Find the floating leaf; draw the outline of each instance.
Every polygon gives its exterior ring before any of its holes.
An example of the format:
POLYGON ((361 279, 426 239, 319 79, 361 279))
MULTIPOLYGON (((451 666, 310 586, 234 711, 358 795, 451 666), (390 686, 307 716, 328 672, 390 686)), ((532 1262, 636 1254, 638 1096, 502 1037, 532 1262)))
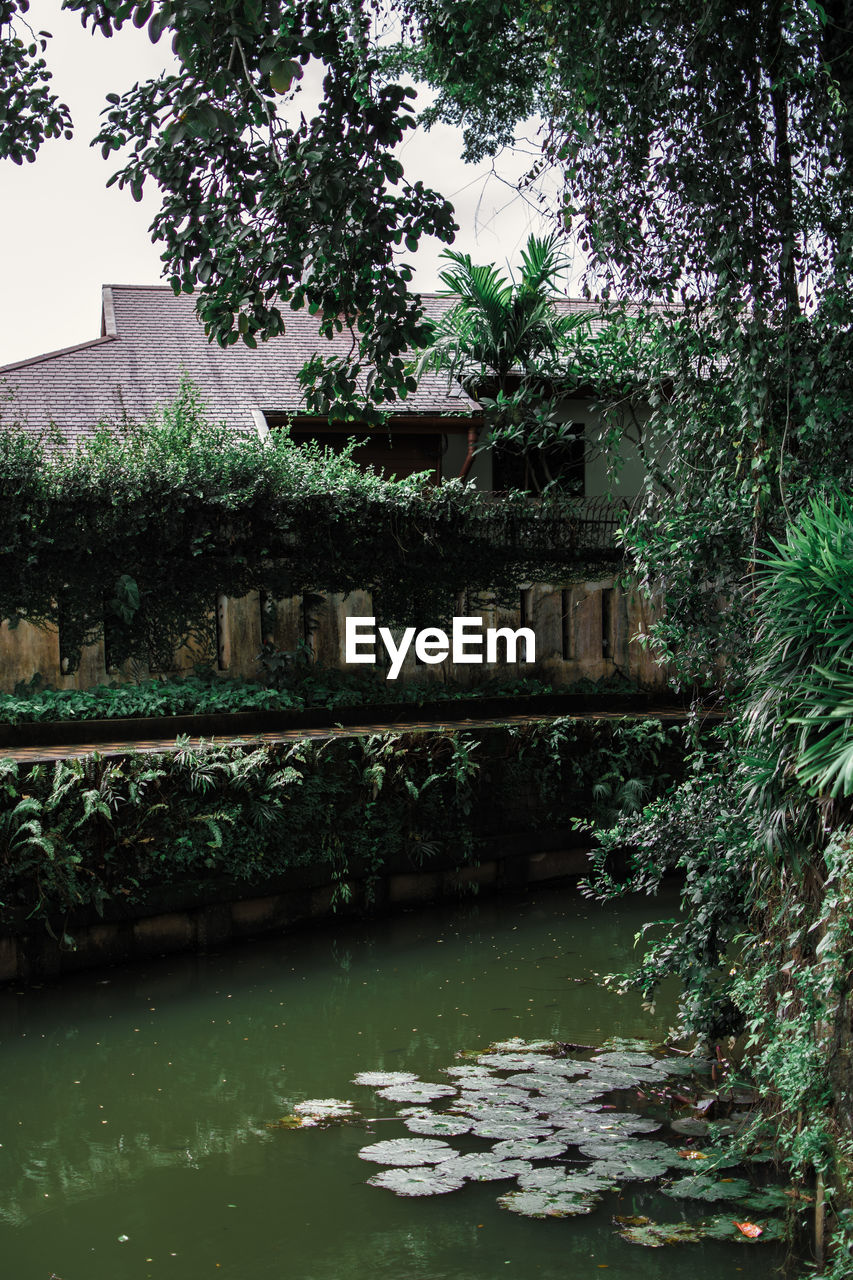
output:
POLYGON ((457 1090, 452 1085, 426 1083, 416 1081, 411 1083, 401 1084, 379 1089, 377 1095, 391 1101, 416 1103, 421 1102, 429 1102, 448 1097, 456 1097, 457 1090))
POLYGON ((331 1098, 324 1099, 309 1099, 296 1104, 293 1109, 293 1114, 301 1118, 303 1128, 315 1125, 346 1121, 356 1119, 359 1113, 355 1111, 353 1103, 347 1100, 331 1098))
POLYGON ((670 1127, 674 1132, 686 1136, 705 1137, 709 1130, 709 1124, 705 1121, 689 1117, 671 1121, 670 1127))
POLYGON ((668 1057, 660 1061, 666 1068, 667 1077, 689 1077, 695 1075, 707 1075, 712 1065, 709 1059, 687 1057, 668 1057))
POLYGON ((613 1183, 618 1183, 651 1181, 665 1176, 668 1171, 668 1163, 653 1158, 633 1157, 607 1159, 596 1159, 589 1167, 591 1171, 613 1183))
POLYGON ((608 1091, 597 1084, 585 1081, 566 1081, 565 1085, 559 1095, 549 1094, 548 1099, 549 1104, 556 1108, 578 1110, 586 1108, 590 1110, 598 1109, 589 1107, 589 1103, 598 1102, 608 1091))
POLYGON ((618 1233, 620 1237, 630 1243, 652 1248, 656 1248, 683 1243, 696 1243, 705 1238, 706 1232, 701 1224, 677 1223, 669 1224, 647 1221, 645 1225, 623 1227, 618 1233))
POLYGON ((415 1083, 419 1078, 413 1073, 396 1071, 365 1071, 357 1074, 353 1079, 353 1083, 379 1089, 395 1085, 415 1083))
POLYGON ((754 1235, 742 1231, 734 1220, 720 1216, 701 1224, 707 1238, 725 1240, 744 1245, 758 1244, 784 1240, 787 1232, 785 1223, 780 1220, 768 1219, 759 1223, 742 1224, 759 1228, 761 1235, 754 1235))
POLYGON ((595 1055, 591 1060, 596 1066, 602 1065, 630 1070, 636 1067, 652 1067, 664 1064, 646 1054, 626 1051, 613 1051, 595 1055))
POLYGON ((606 1190, 613 1187, 613 1180, 586 1170, 568 1170, 564 1167, 533 1169, 519 1177, 519 1185, 522 1190, 531 1191, 546 1191, 550 1193, 579 1193, 585 1195, 606 1190))
MULTIPOLYGON (((609 1110, 605 1111, 593 1109, 578 1109, 561 1128, 567 1133, 571 1131, 577 1134, 579 1141, 598 1139, 609 1142, 622 1141, 635 1134, 653 1132, 660 1127, 654 1119, 637 1116, 633 1113, 621 1113, 609 1110)), ((665 1147, 668 1153, 672 1148, 665 1147)))
POLYGON ((660 1072, 652 1068, 635 1067, 631 1068, 622 1068, 611 1066, 591 1064, 591 1069, 588 1075, 589 1082, 601 1088, 611 1092, 619 1090, 635 1089, 638 1085, 664 1082, 666 1077, 664 1072, 660 1072))
POLYGON ((658 1131, 661 1127, 660 1121, 651 1117, 644 1117, 628 1112, 624 1113, 618 1112, 610 1114, 618 1131, 626 1135, 646 1134, 658 1131))
POLYGON ((525 1191, 521 1190, 507 1193, 499 1197, 497 1202, 500 1206, 520 1215, 537 1218, 553 1217, 558 1218, 590 1214, 599 1202, 599 1197, 569 1192, 525 1191))
POLYGON ((565 1094, 566 1082, 564 1077, 543 1072, 525 1072, 511 1075, 506 1079, 506 1085, 515 1088, 531 1091, 535 1090, 544 1093, 556 1093, 562 1098, 565 1094))
POLYGON ((472 1181, 493 1181, 517 1178, 531 1171, 531 1165, 524 1159, 503 1159, 491 1152, 476 1152, 462 1155, 442 1163, 439 1167, 441 1172, 446 1172, 452 1176, 472 1181))
POLYGON ((578 1144, 580 1151, 591 1159, 602 1159, 612 1161, 622 1159, 626 1160, 651 1159, 662 1163, 667 1168, 677 1162, 677 1157, 673 1149, 660 1142, 626 1137, 618 1132, 611 1135, 602 1132, 578 1144))
POLYGON ((503 1140, 495 1144, 492 1149, 494 1153, 504 1159, 520 1159, 527 1160, 552 1159, 561 1155, 566 1151, 568 1144, 555 1138, 536 1139, 520 1138, 503 1140))
POLYGON ((415 1166, 427 1164, 435 1164, 453 1157, 457 1154, 447 1142, 431 1139, 400 1138, 380 1142, 362 1148, 358 1153, 360 1158, 377 1163, 401 1166, 415 1166))
POLYGON ((463 1087, 470 1082, 497 1082, 498 1079, 491 1068, 475 1065, 453 1066, 443 1069, 443 1073, 452 1077, 463 1087))
POLYGON ((698 1162, 702 1163, 701 1173, 706 1176, 716 1170, 723 1170, 739 1166, 743 1162, 738 1154, 731 1151, 713 1147, 705 1147, 700 1150, 694 1148, 679 1150, 675 1153, 679 1161, 698 1162))
MULTIPOLYGON (((556 1079, 574 1078, 586 1076, 591 1068, 589 1063, 566 1059, 557 1059, 541 1055, 530 1067, 522 1069, 556 1079)), ((496 1070, 493 1068, 485 1068, 489 1070, 496 1070)), ((516 1068, 503 1068, 511 1070, 516 1068)))
POLYGON ((540 1103, 541 1099, 533 1096, 525 1090, 498 1082, 495 1086, 483 1088, 477 1087, 460 1089, 459 1098, 459 1104, 470 1102, 481 1103, 490 1107, 500 1106, 506 1108, 529 1108, 540 1103))
POLYGON ((793 1188, 786 1188, 776 1185, 771 1185, 763 1188, 751 1191, 743 1200, 744 1205, 751 1210, 758 1212, 771 1212, 777 1209, 786 1208, 792 1198, 797 1198, 798 1192, 793 1188))
POLYGON ((552 1126, 519 1120, 513 1122, 507 1121, 492 1121, 479 1119, 475 1121, 471 1131, 476 1136, 493 1139, 528 1138, 547 1137, 552 1135, 552 1126))
POLYGON ((488 1047, 488 1052, 496 1054, 501 1053, 556 1053, 561 1051, 561 1047, 556 1041, 540 1040, 525 1040, 521 1038, 515 1037, 507 1040, 495 1042, 488 1047))
POLYGON ((522 1119, 530 1123, 536 1123, 535 1115, 524 1107, 503 1105, 499 1102, 485 1100, 481 1098, 467 1099, 460 1098, 450 1109, 454 1113, 462 1113, 483 1121, 506 1123, 515 1123, 522 1119))
POLYGON ((410 1197, 446 1194, 459 1189, 464 1185, 463 1180, 442 1172, 440 1167, 430 1165, 405 1168, 395 1168, 383 1170, 370 1178, 367 1185, 380 1187, 393 1191, 396 1195, 410 1197))
POLYGON ((634 1053, 647 1054, 656 1047, 649 1041, 645 1039, 620 1037, 615 1036, 609 1038, 600 1046, 599 1053, 617 1052, 622 1053, 634 1053))
POLYGON ((507 1071, 522 1071, 540 1069, 543 1059, 535 1053, 530 1052, 524 1053, 497 1053, 489 1052, 478 1056, 477 1061, 479 1065, 496 1068, 507 1071))
POLYGON ((404 1118, 405 1125, 412 1133, 441 1135, 450 1137, 468 1133, 472 1126, 473 1121, 469 1118, 447 1113, 438 1114, 427 1112, 421 1112, 404 1118))

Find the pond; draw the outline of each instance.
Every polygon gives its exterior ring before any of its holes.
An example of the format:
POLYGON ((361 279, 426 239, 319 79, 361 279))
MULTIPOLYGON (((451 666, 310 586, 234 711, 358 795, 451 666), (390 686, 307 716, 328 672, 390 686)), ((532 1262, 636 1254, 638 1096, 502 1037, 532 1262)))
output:
MULTIPOLYGON (((672 1017, 672 1000, 662 999, 650 1016, 635 995, 619 997, 600 986, 600 975, 632 965, 634 934, 650 913, 645 901, 598 908, 569 888, 411 912, 374 921, 349 922, 205 956, 170 958, 151 965, 85 973, 47 989, 0 992, 0 1251, 4 1274, 19 1280, 397 1280, 563 1280, 605 1274, 625 1280, 661 1280, 674 1266, 689 1268, 691 1280, 772 1276, 780 1262, 780 1246, 716 1242, 647 1250, 618 1238, 613 1214, 691 1218, 688 1208, 638 1183, 606 1198, 590 1216, 553 1220, 526 1219, 497 1206, 506 1183, 474 1183, 436 1198, 401 1198, 365 1183, 377 1169, 357 1157, 367 1143, 408 1135, 391 1104, 351 1080, 360 1071, 410 1071, 439 1082, 457 1051, 520 1035, 597 1045, 610 1036, 660 1038, 672 1017), (374 1123, 294 1130, 270 1127, 303 1098, 348 1097, 374 1123)), ((657 904, 662 916, 674 911, 675 900, 657 904)))

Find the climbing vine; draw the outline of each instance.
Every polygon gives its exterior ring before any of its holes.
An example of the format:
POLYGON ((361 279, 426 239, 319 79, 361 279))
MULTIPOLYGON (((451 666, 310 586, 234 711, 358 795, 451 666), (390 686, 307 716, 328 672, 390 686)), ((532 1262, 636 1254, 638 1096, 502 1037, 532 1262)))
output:
POLYGON ((514 603, 521 581, 582 579, 617 557, 584 520, 581 506, 564 497, 532 505, 522 493, 495 500, 453 481, 435 487, 425 475, 392 482, 360 467, 354 446, 335 456, 316 445, 294 445, 285 431, 266 441, 211 423, 195 390, 186 384, 175 404, 156 419, 115 432, 102 427, 75 451, 64 451, 11 425, 0 428, 0 493, 5 533, 0 551, 0 618, 59 626, 69 668, 84 645, 106 633, 113 661, 166 659, 187 640, 210 644, 216 595, 239 597, 256 588, 277 599, 304 592, 371 590, 376 613, 385 624, 436 625, 456 612, 460 592, 490 592, 514 603))
POLYGON ((486 842, 569 826, 574 818, 592 813, 604 817, 655 792, 679 763, 670 732, 655 721, 597 722, 563 719, 520 727, 486 727, 477 732, 389 733, 275 744, 180 745, 176 752, 105 759, 93 756, 26 768, 9 759, 0 760, 0 922, 8 928, 34 918, 56 929, 74 910, 135 902, 169 884, 196 885, 199 901, 215 886, 261 881, 300 866, 324 866, 342 889, 352 877, 375 877, 395 859, 417 867, 440 855, 461 865, 475 858, 486 842))

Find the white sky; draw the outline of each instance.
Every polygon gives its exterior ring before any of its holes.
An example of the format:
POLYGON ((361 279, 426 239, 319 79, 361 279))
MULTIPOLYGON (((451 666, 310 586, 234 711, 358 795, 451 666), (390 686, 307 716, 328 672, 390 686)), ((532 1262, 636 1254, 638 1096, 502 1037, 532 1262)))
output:
MULTIPOLYGON (((101 284, 161 284, 160 255, 146 232, 157 206, 153 184, 140 205, 128 193, 105 185, 115 166, 90 145, 107 92, 119 92, 160 71, 171 53, 166 37, 153 46, 145 33, 129 26, 110 40, 84 30, 77 15, 60 11, 60 0, 32 0, 28 18, 34 30, 47 29, 53 33, 46 57, 54 73, 54 91, 70 106, 76 127, 74 141, 54 140, 45 143, 34 164, 19 166, 0 160, 0 245, 3 305, 0 309, 0 365, 99 336, 101 284)), ((514 262, 530 231, 547 230, 532 207, 506 184, 525 169, 523 158, 508 157, 500 165, 505 182, 488 174, 491 166, 469 167, 459 160, 460 142, 455 130, 438 126, 429 133, 412 134, 400 152, 409 179, 420 178, 453 200, 461 229, 453 248, 471 253, 475 262, 514 262)), ((426 291, 438 287, 440 242, 425 242, 416 259, 416 287, 426 291)))

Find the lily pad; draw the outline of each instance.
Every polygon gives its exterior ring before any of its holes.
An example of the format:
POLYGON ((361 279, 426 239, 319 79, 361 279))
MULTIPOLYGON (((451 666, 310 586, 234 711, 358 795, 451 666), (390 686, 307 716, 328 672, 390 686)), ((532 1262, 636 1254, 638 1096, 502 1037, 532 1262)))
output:
POLYGON ((544 1191, 556 1193, 579 1193, 585 1195, 596 1193, 612 1188, 614 1184, 613 1180, 587 1170, 568 1170, 564 1167, 533 1169, 519 1177, 519 1185, 522 1190, 531 1191, 544 1191))
MULTIPOLYGON (((528 1070, 557 1079, 574 1078, 582 1077, 588 1074, 591 1068, 590 1063, 562 1058, 556 1058, 540 1055, 538 1059, 528 1070)), ((493 1068, 485 1068, 489 1070, 496 1070, 493 1068)))
POLYGON ((589 1167, 591 1171, 613 1183, 643 1182, 652 1181, 665 1176, 669 1169, 665 1162, 651 1158, 634 1157, 634 1158, 605 1159, 595 1160, 589 1167))
POLYGON ((491 1152, 476 1152, 462 1155, 441 1164, 438 1169, 455 1177, 460 1177, 472 1181, 494 1181, 518 1178, 531 1171, 531 1163, 522 1159, 502 1159, 491 1152))
POLYGON ((623 1068, 611 1066, 591 1064, 592 1068, 587 1078, 591 1084, 596 1084, 600 1088, 611 1091, 634 1089, 639 1085, 659 1083, 665 1081, 665 1073, 657 1071, 651 1068, 623 1068))
POLYGON ((507 1121, 483 1120, 476 1120, 471 1131, 475 1136, 497 1140, 516 1138, 530 1138, 549 1137, 552 1133, 552 1126, 545 1124, 538 1124, 521 1120, 507 1121))
POLYGON ((707 1147, 692 1149, 680 1149, 675 1152, 680 1166, 683 1162, 685 1167, 691 1167, 697 1172, 707 1175, 715 1170, 721 1170, 739 1166, 742 1162, 741 1157, 737 1154, 720 1148, 707 1147))
POLYGON ((659 1131, 661 1127, 661 1122, 653 1117, 640 1116, 634 1113, 612 1113, 605 1113, 614 1121, 616 1130, 627 1135, 647 1134, 659 1131))
POLYGON ((635 1053, 648 1053, 656 1047, 648 1040, 639 1038, 614 1036, 607 1039, 599 1048, 599 1053, 606 1052, 635 1053))
POLYGON ((460 1065, 443 1068, 443 1073, 455 1079, 460 1086, 475 1082, 496 1082, 498 1078, 491 1068, 474 1065, 460 1065))
POLYGON ((691 1117, 685 1117, 671 1122, 670 1127, 673 1131, 684 1136, 703 1137, 707 1135, 709 1131, 709 1126, 708 1122, 691 1117))
POLYGON ((644 1225, 624 1226, 618 1232, 621 1238, 630 1243, 652 1248, 656 1248, 683 1243, 696 1243, 706 1237, 702 1224, 678 1223, 657 1223, 649 1220, 644 1225))
MULTIPOLYGON (((561 1127, 567 1132, 571 1130, 577 1133, 580 1141, 591 1141, 599 1139, 604 1142, 612 1142, 623 1141, 637 1134, 653 1132, 661 1126, 654 1120, 631 1113, 622 1113, 610 1110, 604 1111, 586 1109, 575 1112, 568 1124, 561 1127)), ((673 1150, 667 1147, 666 1151, 673 1150)))
POLYGON ((535 1070, 541 1067, 543 1059, 539 1054, 531 1052, 511 1052, 501 1053, 488 1052, 478 1056, 477 1061, 480 1066, 492 1067, 506 1071, 518 1071, 535 1070))
POLYGON ((666 1068, 667 1077, 689 1077, 695 1075, 706 1075, 710 1070, 711 1064, 708 1059, 687 1057, 668 1057, 660 1061, 666 1068))
POLYGON ((459 1094, 459 1104, 470 1102, 482 1103, 490 1107, 517 1107, 526 1108, 542 1100, 537 1097, 535 1099, 531 1093, 513 1085, 500 1084, 493 1087, 487 1087, 461 1088, 459 1094))
POLYGON ((599 1197, 592 1195, 585 1196, 577 1192, 519 1191, 507 1193, 499 1197, 497 1202, 500 1206, 523 1216, 537 1218, 562 1218, 590 1214, 599 1202, 599 1197))
POLYGON ((347 1100, 333 1098, 304 1100, 293 1107, 293 1114, 300 1117, 304 1127, 316 1125, 347 1121, 357 1118, 359 1113, 355 1111, 353 1103, 347 1100))
POLYGON ((623 1069, 630 1071, 637 1067, 655 1067, 659 1061, 646 1054, 626 1051, 610 1051, 594 1056, 591 1061, 597 1066, 601 1065, 623 1069))
POLYGON ((353 1083, 378 1089, 395 1085, 415 1083, 418 1078, 414 1073, 398 1071, 365 1071, 357 1074, 353 1079, 353 1083))
POLYGON ((633 1139, 617 1132, 610 1134, 602 1132, 578 1144, 579 1150, 590 1159, 619 1160, 651 1159, 661 1163, 667 1168, 679 1162, 674 1149, 662 1143, 651 1140, 633 1139))
POLYGON ((557 1093, 560 1097, 564 1096, 566 1084, 565 1078, 555 1074, 531 1071, 531 1072, 516 1073, 508 1077, 506 1081, 507 1086, 530 1091, 538 1091, 544 1093, 557 1093))
POLYGON ((457 1092, 456 1088, 450 1085, 429 1083, 414 1081, 415 1082, 395 1085, 377 1090, 378 1096, 397 1102, 407 1102, 414 1103, 435 1101, 442 1098, 455 1097, 457 1092))
POLYGON ((796 1189, 773 1185, 754 1190, 742 1202, 752 1211, 760 1213, 772 1212, 777 1209, 786 1208, 790 1205, 792 1200, 799 1197, 796 1189))
POLYGON ((521 1120, 531 1123, 536 1123, 535 1117, 525 1108, 507 1105, 494 1101, 487 1101, 481 1098, 465 1099, 461 1098, 449 1109, 454 1113, 462 1113, 473 1117, 478 1120, 505 1123, 515 1123, 521 1120))
POLYGON ((464 1185, 462 1179, 454 1177, 432 1165, 403 1168, 393 1168, 384 1170, 368 1179, 367 1185, 385 1188, 399 1196, 412 1197, 430 1196, 449 1193, 458 1190, 464 1185))
POLYGON ((434 1139, 401 1138, 388 1140, 366 1146, 358 1152, 360 1158, 377 1163, 399 1166, 416 1166, 428 1164, 437 1164, 455 1156, 456 1152, 448 1143, 434 1139))
POLYGON ((469 1132, 473 1123, 472 1119, 448 1113, 440 1113, 420 1112, 403 1118, 405 1125, 412 1133, 435 1135, 451 1137, 461 1135, 469 1132))
POLYGON ((560 1046, 557 1042, 545 1040, 525 1040, 517 1036, 504 1041, 495 1042, 488 1047, 488 1053, 514 1053, 518 1052, 531 1053, 555 1053, 560 1051, 560 1046))
POLYGON ((564 1154, 568 1146, 566 1142, 553 1138, 538 1139, 521 1138, 498 1141, 492 1148, 493 1153, 503 1159, 516 1159, 529 1160, 552 1159, 564 1154))
POLYGON ((720 1216, 702 1224, 706 1238, 721 1239, 743 1244, 756 1244, 782 1240, 786 1238, 786 1227, 784 1222, 778 1219, 763 1219, 751 1225, 758 1227, 761 1233, 757 1235, 743 1230, 744 1223, 739 1224, 730 1218, 720 1216))
POLYGON ((732 1218, 718 1217, 713 1219, 696 1223, 660 1223, 647 1220, 643 1225, 625 1225, 618 1234, 628 1242, 654 1248, 683 1243, 697 1243, 709 1238, 725 1240, 734 1243, 758 1243, 785 1239, 785 1224, 778 1220, 769 1220, 754 1224, 742 1224, 740 1229, 732 1218), (758 1235, 741 1229, 745 1225, 758 1227, 758 1235))

